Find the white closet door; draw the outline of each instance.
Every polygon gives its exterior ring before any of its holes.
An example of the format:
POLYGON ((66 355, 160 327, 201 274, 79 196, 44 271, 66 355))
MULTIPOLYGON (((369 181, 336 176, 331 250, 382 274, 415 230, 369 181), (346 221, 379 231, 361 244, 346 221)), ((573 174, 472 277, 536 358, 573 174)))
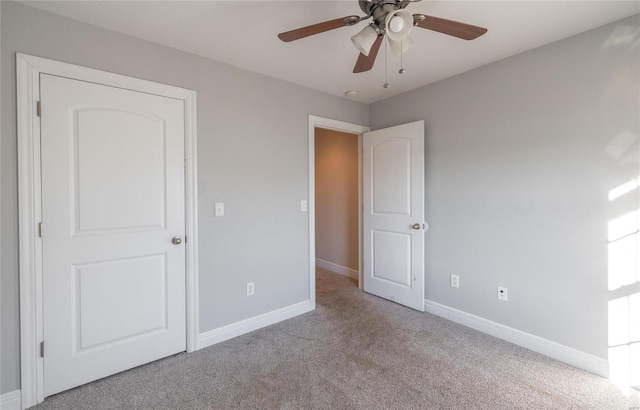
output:
POLYGON ((43 248, 44 394, 49 395, 185 350, 186 346, 185 313, 184 109, 182 101, 124 89, 42 74, 41 79, 41 127, 43 248))

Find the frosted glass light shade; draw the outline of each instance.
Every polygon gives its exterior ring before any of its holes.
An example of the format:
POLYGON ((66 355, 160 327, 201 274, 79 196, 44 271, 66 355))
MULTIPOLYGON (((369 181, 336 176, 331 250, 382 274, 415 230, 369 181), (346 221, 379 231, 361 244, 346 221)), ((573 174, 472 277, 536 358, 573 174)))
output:
POLYGON ((351 37, 351 40, 356 47, 360 52, 366 56, 368 56, 372 46, 378 37, 378 33, 370 24, 364 28, 357 34, 351 37))
POLYGON ((402 40, 408 36, 413 26, 413 15, 408 11, 401 9, 399 9, 386 15, 385 22, 386 32, 389 38, 393 40, 402 40))
POLYGON ((413 45, 414 41, 409 37, 407 37, 402 40, 393 40, 390 38, 388 38, 388 42, 390 47, 390 51, 395 55, 400 55, 406 52, 413 45))
POLYGON ((401 31, 404 27, 404 21, 401 17, 395 16, 393 16, 390 20, 389 24, 389 28, 392 32, 397 33, 401 31))

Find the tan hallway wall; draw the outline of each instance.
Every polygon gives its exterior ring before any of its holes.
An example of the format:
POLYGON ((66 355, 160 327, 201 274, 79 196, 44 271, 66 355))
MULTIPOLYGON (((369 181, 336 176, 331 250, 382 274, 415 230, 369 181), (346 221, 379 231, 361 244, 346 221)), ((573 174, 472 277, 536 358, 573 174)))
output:
POLYGON ((319 262, 325 261, 354 271, 358 271, 358 135, 317 128, 315 132, 316 238, 316 257, 319 262))

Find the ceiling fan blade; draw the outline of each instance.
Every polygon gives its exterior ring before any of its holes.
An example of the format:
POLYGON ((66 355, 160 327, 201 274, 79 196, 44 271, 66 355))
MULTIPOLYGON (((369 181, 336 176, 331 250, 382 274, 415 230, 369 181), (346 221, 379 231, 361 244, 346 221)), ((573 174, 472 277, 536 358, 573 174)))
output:
POLYGON ((364 54, 360 53, 354 68, 353 73, 358 73, 365 72, 371 70, 374 64, 379 49, 383 39, 383 36, 378 36, 378 37, 373 44, 367 57, 364 54))
POLYGON ((432 16, 418 14, 414 14, 414 25, 422 28, 431 30, 463 39, 468 40, 474 39, 486 33, 488 29, 480 27, 432 16))
POLYGON ((289 42, 320 33, 341 27, 354 25, 360 21, 360 17, 356 16, 349 16, 319 23, 278 34, 278 37, 285 42, 289 42))

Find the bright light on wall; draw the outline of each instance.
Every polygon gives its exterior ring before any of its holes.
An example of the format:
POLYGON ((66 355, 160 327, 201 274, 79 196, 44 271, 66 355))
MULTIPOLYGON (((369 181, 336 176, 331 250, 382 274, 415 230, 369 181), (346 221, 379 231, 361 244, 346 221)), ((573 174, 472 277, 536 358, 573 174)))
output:
POLYGON ((622 387, 626 387, 630 386, 630 372, 629 365, 630 361, 629 352, 629 344, 609 348, 608 358, 609 360, 609 379, 615 384, 622 387))
POLYGON ((640 211, 635 211, 626 214, 609 222, 608 227, 608 289, 613 290, 640 281, 640 268, 639 263, 640 245, 639 241, 640 221, 640 211))
POLYGON ((609 333, 608 337, 609 345, 608 355, 609 363, 609 377, 611 381, 620 386, 626 387, 631 386, 640 386, 640 292, 631 295, 616 299, 609 302, 608 318, 609 322, 609 333))
POLYGON ((623 297, 609 302, 609 309, 608 313, 609 327, 608 340, 609 346, 614 346, 623 345, 629 343, 629 302, 628 297, 623 297))
POLYGON ((613 201, 622 196, 640 187, 640 176, 626 182, 615 188, 609 191, 608 197, 609 201, 613 201))
POLYGON ((634 284, 637 280, 637 255, 638 253, 637 234, 633 234, 609 243, 608 248, 608 269, 609 273, 608 282, 608 286, 609 290, 614 290, 624 286, 634 284))
POLYGON ((613 242, 623 237, 634 233, 638 230, 638 226, 640 211, 630 212, 618 218, 611 220, 608 225, 608 238, 609 242, 613 242))
MULTIPOLYGON (((608 288, 614 298, 608 302, 608 344, 609 374, 610 380, 622 388, 628 388, 629 386, 640 387, 640 295, 637 284, 640 280, 640 208, 611 220, 608 224, 608 288)), ((608 199, 612 202, 640 188, 640 176, 609 190, 608 199)), ((623 202, 627 204, 633 203, 628 201, 623 202)), ((632 202, 633 198, 628 197, 632 202)))
POLYGON ((640 343, 634 343, 630 345, 630 351, 629 364, 631 369, 630 376, 630 385, 636 387, 636 388, 640 387, 640 343))

